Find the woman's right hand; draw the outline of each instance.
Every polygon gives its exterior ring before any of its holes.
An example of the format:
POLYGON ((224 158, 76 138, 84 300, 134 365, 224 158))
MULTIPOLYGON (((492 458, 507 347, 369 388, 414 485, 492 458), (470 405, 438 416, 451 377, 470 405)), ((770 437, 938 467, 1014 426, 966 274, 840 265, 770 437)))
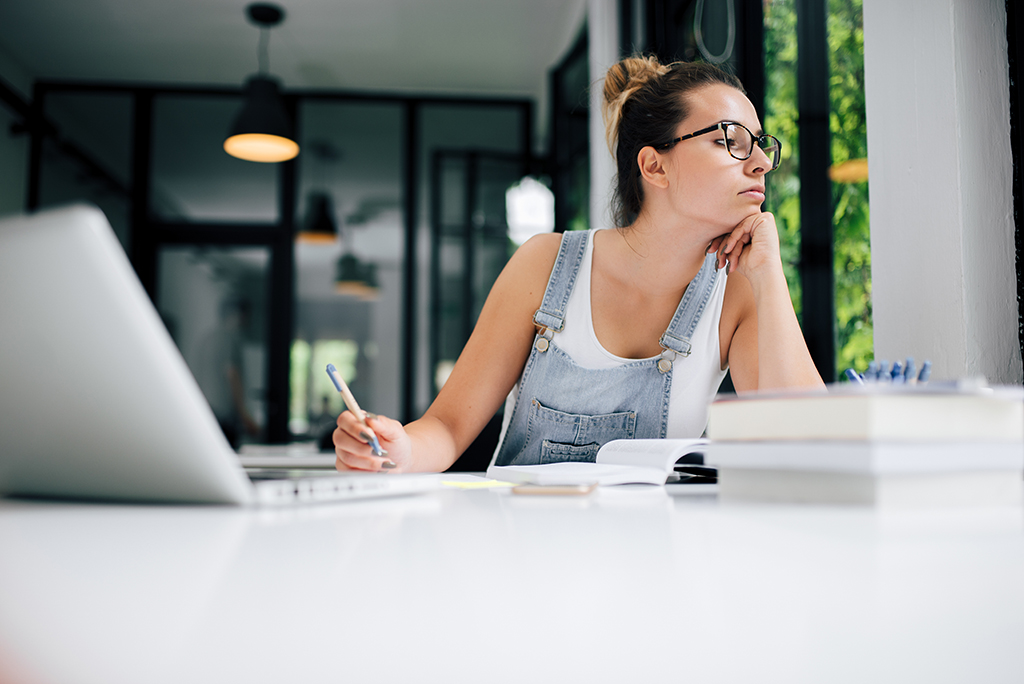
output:
POLYGON ((350 411, 345 411, 337 419, 337 427, 333 434, 336 456, 336 468, 340 471, 352 470, 373 471, 402 472, 410 469, 412 459, 410 438, 401 423, 385 417, 367 414, 367 420, 370 430, 356 419, 350 411), (374 456, 370 441, 371 432, 376 435, 385 454, 381 457, 374 456))

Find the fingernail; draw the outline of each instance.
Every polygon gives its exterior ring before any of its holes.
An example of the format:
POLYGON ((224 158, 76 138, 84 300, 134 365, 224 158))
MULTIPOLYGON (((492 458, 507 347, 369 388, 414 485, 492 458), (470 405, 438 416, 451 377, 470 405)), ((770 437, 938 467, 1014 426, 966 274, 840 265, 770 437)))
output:
POLYGON ((367 412, 365 412, 366 419, 374 419, 378 418, 378 415, 373 413, 367 412))
POLYGON ((392 469, 396 467, 397 467, 395 463, 391 461, 384 461, 381 465, 382 469, 392 469))
POLYGON ((366 432, 362 430, 359 434, 360 437, 367 442, 368 442, 372 441, 372 437, 366 432))

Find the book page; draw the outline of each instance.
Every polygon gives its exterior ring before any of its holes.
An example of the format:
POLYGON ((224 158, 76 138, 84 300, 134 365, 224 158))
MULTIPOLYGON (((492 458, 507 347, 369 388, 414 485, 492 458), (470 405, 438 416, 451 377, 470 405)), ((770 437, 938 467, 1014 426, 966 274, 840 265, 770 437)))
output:
POLYGON ((671 471, 676 461, 687 453, 701 452, 708 443, 707 439, 699 438, 695 439, 658 439, 614 440, 607 443, 598 450, 597 463, 629 465, 657 468, 667 473, 671 471))

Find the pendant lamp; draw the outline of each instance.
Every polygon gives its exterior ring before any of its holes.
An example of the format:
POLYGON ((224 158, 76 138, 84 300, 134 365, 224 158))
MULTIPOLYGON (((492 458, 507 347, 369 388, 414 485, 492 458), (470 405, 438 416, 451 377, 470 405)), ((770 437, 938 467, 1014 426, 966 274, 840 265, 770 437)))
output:
POLYGON ((281 162, 294 158, 299 152, 299 147, 295 140, 281 99, 279 82, 268 75, 269 51, 269 32, 271 28, 281 23, 284 16, 283 10, 275 5, 258 3, 249 5, 246 9, 247 15, 251 21, 260 27, 260 38, 258 50, 258 73, 248 79, 245 91, 245 102, 224 144, 225 151, 232 156, 245 160, 260 162, 281 162))
POLYGON ((339 294, 353 296, 365 301, 372 301, 376 299, 380 288, 377 276, 377 265, 371 262, 364 262, 350 252, 346 252, 338 259, 335 282, 335 291, 339 294))
POLYGON ((338 240, 339 232, 335 217, 332 197, 326 192, 315 190, 309 193, 307 199, 308 211, 303 229, 297 234, 296 239, 300 242, 311 244, 335 244, 338 240))
POLYGON ((296 236, 296 240, 303 243, 327 245, 336 244, 340 236, 340 230, 336 218, 333 199, 330 191, 331 185, 330 169, 342 156, 340 151, 331 143, 325 140, 309 140, 305 147, 311 173, 313 189, 307 193, 306 214, 301 229, 296 236))

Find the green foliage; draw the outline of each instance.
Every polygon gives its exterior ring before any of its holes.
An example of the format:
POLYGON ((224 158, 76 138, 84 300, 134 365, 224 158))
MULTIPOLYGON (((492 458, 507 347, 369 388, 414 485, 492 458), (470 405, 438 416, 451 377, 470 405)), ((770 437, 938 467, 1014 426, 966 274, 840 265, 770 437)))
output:
POLYGON ((799 136, 798 119, 796 15, 792 0, 770 0, 765 6, 764 50, 766 85, 764 129, 782 141, 782 157, 779 168, 768 175, 766 209, 775 215, 780 234, 780 246, 783 265, 794 307, 799 317, 802 309, 801 285, 798 271, 800 248, 800 186, 798 144, 799 136))
MULTIPOLYGON (((779 228, 783 264, 798 317, 801 309, 801 295, 798 271, 800 231, 797 86, 796 14, 793 0, 767 0, 765 7, 765 62, 766 76, 765 129, 783 140, 783 159, 778 170, 769 175, 767 209, 775 214, 779 228)), ((834 260, 837 368, 864 368, 873 357, 870 238, 867 182, 854 183, 833 183, 834 260)), ((829 0, 828 29, 831 111, 830 122, 832 159, 834 164, 867 157, 863 53, 862 0, 829 0)))
MULTIPOLYGON (((873 339, 871 293, 871 265, 868 199, 868 183, 864 181, 856 183, 833 183, 833 201, 835 300, 837 331, 837 368, 852 367, 863 369, 873 357, 873 339)), ((830 122, 832 163, 867 158, 867 134, 864 83, 862 0, 829 0, 828 30, 831 108, 830 122)))

